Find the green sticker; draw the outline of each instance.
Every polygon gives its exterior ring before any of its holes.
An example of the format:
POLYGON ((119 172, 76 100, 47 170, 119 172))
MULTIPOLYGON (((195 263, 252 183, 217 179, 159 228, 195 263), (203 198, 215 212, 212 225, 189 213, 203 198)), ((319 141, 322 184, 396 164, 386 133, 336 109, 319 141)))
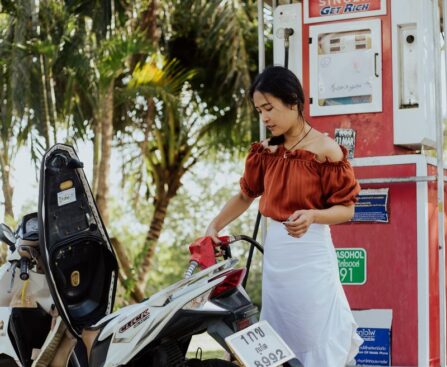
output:
POLYGON ((342 284, 351 285, 361 285, 366 283, 366 271, 367 257, 366 250, 362 248, 337 248, 336 251, 338 262, 339 271, 340 279, 342 284))

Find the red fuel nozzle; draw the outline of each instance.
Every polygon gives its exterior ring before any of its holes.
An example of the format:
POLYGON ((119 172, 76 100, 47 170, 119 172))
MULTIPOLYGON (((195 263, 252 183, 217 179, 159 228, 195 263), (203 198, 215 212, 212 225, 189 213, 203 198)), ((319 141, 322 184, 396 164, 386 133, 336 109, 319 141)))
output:
POLYGON ((202 237, 196 240, 188 246, 191 254, 190 262, 194 261, 197 262, 201 269, 204 269, 215 264, 216 264, 216 256, 222 255, 220 251, 216 253, 216 248, 222 248, 228 246, 232 238, 229 236, 222 236, 217 238, 222 242, 220 244, 216 244, 212 241, 211 237, 202 237))

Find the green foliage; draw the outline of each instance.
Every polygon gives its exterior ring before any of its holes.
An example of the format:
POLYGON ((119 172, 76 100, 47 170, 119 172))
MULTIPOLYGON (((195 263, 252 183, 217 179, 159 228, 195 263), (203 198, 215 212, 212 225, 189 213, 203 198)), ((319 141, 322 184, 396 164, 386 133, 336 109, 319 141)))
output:
POLYGON ((201 114, 212 116, 207 134, 211 142, 210 150, 218 151, 224 149, 239 149, 250 141, 257 136, 256 121, 251 112, 250 102, 245 93, 258 69, 257 64, 257 10, 256 1, 235 1, 172 0, 166 1, 164 22, 169 21, 170 26, 162 29, 166 51, 170 58, 175 58, 186 68, 194 67, 198 72, 191 82, 191 86, 205 106, 201 114))
MULTIPOLYGON (((158 245, 145 294, 150 295, 181 279, 188 265, 189 256, 188 245, 197 238, 203 236, 208 224, 228 199, 237 192, 239 176, 243 169, 241 160, 233 162, 228 161, 228 156, 220 154, 221 163, 217 165, 211 162, 201 162, 189 173, 185 175, 183 180, 184 184, 170 204, 162 235, 158 245), (239 172, 233 174, 226 172, 239 172)), ((109 231, 124 244, 133 258, 134 264, 138 262, 137 254, 141 252, 141 239, 145 234, 145 223, 153 208, 149 201, 141 202, 134 214, 125 203, 127 199, 123 197, 123 203, 116 202, 113 206, 111 215, 113 219, 109 231)), ((222 233, 239 234, 252 234, 256 217, 256 202, 249 210, 222 233)), ((256 304, 260 305, 261 269, 261 259, 260 255, 255 255, 247 288, 252 299, 256 304)), ((247 243, 239 242, 233 246, 233 256, 240 258, 239 266, 244 266, 249 247, 247 243)))
MULTIPOLYGON (((151 3, 145 0, 127 1, 85 0, 41 0, 37 9, 30 0, 9 1, 1 0, 0 29, 4 42, 0 42, 1 89, 8 91, 9 113, 18 119, 8 118, 8 122, 20 121, 19 125, 4 134, 11 147, 16 145, 15 136, 30 143, 32 159, 37 161, 47 146, 62 138, 74 145, 80 140, 94 140, 99 145, 101 133, 94 129, 104 112, 102 101, 114 101, 106 105, 109 112, 113 107, 114 127, 124 162, 123 189, 131 190, 131 200, 116 204, 110 217, 119 230, 116 235, 126 246, 133 261, 133 275, 137 272, 147 248, 143 248, 154 211, 154 201, 171 200, 167 219, 156 255, 156 264, 147 290, 152 292, 180 277, 186 264, 180 262, 187 253, 185 245, 204 232, 207 223, 233 191, 212 192, 205 177, 196 182, 191 178, 201 172, 187 173, 205 157, 219 159, 221 150, 242 150, 258 131, 257 119, 253 117, 245 92, 257 70, 257 45, 256 4, 254 0, 240 1, 168 0, 157 2, 158 7, 154 13, 149 12, 151 3), (192 196, 188 185, 182 187, 180 180, 193 182, 193 186, 201 187, 202 198, 192 196), (160 38, 150 34, 148 28, 156 23, 160 38), (140 224, 138 230, 129 229, 131 221, 140 224), (140 27, 139 21, 151 23, 140 27), (203 205, 206 200, 214 205, 203 205)), ((125 285, 128 292, 136 283, 132 276, 125 285)), ((235 227, 237 231, 251 232, 251 228, 235 227)), ((236 155, 226 155, 223 160, 233 159, 236 155)), ((102 158, 95 152, 96 164, 102 158)), ((251 214, 250 223, 254 222, 255 214, 251 214)))

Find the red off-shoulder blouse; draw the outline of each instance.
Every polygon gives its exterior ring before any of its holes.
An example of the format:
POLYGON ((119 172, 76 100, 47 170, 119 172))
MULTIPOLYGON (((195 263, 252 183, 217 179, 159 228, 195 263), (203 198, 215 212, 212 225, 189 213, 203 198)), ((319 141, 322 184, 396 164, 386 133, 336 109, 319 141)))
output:
POLYGON ((241 190, 249 197, 254 198, 262 195, 259 206, 260 211, 263 215, 278 221, 285 221, 295 210, 306 209, 323 209, 336 205, 353 205, 356 201, 356 196, 361 188, 355 178, 353 170, 347 159, 347 150, 341 145, 344 156, 341 161, 333 162, 327 160, 323 162, 318 161, 315 153, 300 149, 289 152, 281 144, 275 152, 263 147, 261 143, 253 143, 246 159, 244 174, 240 181, 241 190))

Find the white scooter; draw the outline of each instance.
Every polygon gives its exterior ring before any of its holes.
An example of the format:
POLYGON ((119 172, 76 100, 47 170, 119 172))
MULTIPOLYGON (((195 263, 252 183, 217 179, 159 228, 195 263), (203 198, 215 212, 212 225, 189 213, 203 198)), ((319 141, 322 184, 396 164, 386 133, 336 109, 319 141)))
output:
MULTIPOLYGON (((37 212, 24 216, 15 233, 6 224, 0 224, 0 241, 8 245, 9 250, 6 261, 0 268, 0 366, 4 367, 23 366, 46 366, 46 357, 54 353, 50 351, 56 341, 61 338, 66 330, 65 324, 57 315, 52 297, 45 277, 39 249, 37 212)), ((79 366, 75 354, 68 354, 64 360, 70 359, 70 366, 79 366)), ((76 340, 71 337, 71 343, 76 345, 76 340)))
POLYGON ((82 365, 107 367, 112 366, 235 366, 230 362, 215 359, 211 360, 187 359, 186 353, 192 336, 206 331, 244 366, 278 366, 285 362, 292 366, 300 366, 287 346, 266 322, 256 323, 257 310, 241 285, 246 269, 236 267, 237 260, 231 258, 228 244, 234 240, 249 239, 224 237, 219 250, 227 259, 216 264, 215 247, 210 238, 199 239, 190 246, 191 262, 184 279, 157 293, 140 303, 128 306, 112 313, 117 279, 118 266, 111 244, 79 161, 72 147, 57 144, 44 155, 41 171, 38 214, 39 242, 40 254, 52 300, 59 314, 59 324, 66 325, 69 333, 60 333, 59 337, 47 338, 41 350, 54 350, 54 359, 49 359, 49 353, 44 357, 48 366, 66 366, 74 346, 69 339, 74 337, 84 347, 86 358, 77 359, 82 365), (193 274, 196 267, 203 269, 193 274))

